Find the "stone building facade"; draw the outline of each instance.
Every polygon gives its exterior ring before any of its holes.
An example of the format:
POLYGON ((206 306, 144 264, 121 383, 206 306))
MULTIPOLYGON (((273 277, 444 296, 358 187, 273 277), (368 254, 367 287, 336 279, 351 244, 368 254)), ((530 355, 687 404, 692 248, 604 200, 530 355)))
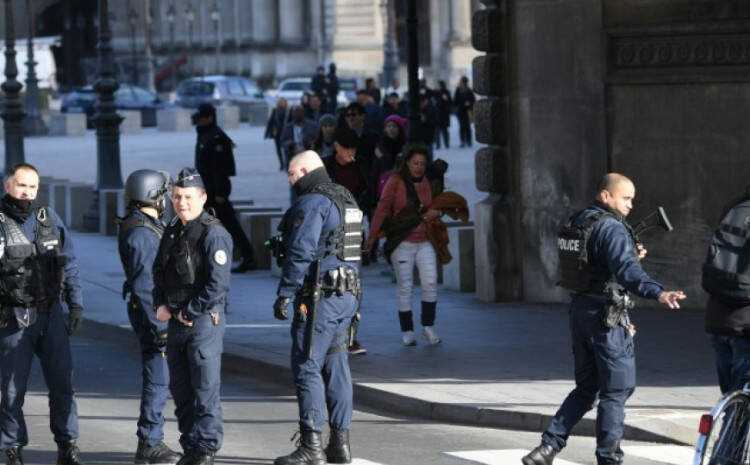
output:
POLYGON ((485 53, 474 61, 475 90, 485 96, 476 106, 477 139, 488 146, 476 153, 476 183, 489 196, 477 207, 478 296, 487 301, 561 301, 566 296, 557 286, 556 230, 571 212, 589 203, 600 175, 613 169, 633 178, 637 189, 634 221, 658 206, 665 206, 676 230, 671 234, 651 233, 643 238, 650 253, 643 266, 669 287, 685 288, 692 306, 702 306, 705 297, 700 287, 700 272, 709 237, 724 204, 741 195, 750 183, 750 134, 744 126, 750 106, 750 4, 740 0, 568 0, 548 3, 529 0, 482 0, 486 8, 474 13, 472 38, 475 48, 485 53))

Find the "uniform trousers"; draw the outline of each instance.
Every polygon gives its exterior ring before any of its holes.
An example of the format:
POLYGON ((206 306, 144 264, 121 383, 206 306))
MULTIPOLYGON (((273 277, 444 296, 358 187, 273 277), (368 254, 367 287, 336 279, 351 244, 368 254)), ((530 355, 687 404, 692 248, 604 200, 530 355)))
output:
POLYGON ((57 443, 78 439, 78 423, 77 410, 72 383, 72 361, 70 343, 66 325, 67 318, 60 304, 56 303, 48 312, 39 312, 35 323, 26 328, 20 328, 14 319, 8 327, 0 329, 0 374, 1 378, 0 423, 0 449, 28 445, 28 434, 23 412, 23 407, 33 355, 38 357, 49 393, 50 428, 57 443))
POLYGON ((621 464, 623 459, 620 443, 623 434, 625 401, 634 393, 636 372, 633 338, 627 329, 621 326, 607 329, 602 322, 604 299, 575 295, 570 306, 570 328, 575 366, 575 388, 566 398, 542 436, 542 442, 559 451, 564 447, 573 428, 593 406, 598 396, 596 432, 597 445, 596 456, 599 465, 621 464))

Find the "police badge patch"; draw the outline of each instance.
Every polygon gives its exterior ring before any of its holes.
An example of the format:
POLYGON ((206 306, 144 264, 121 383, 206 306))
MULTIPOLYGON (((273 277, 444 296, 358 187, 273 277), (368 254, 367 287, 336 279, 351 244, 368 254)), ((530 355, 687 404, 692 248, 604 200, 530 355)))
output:
POLYGON ((227 262, 227 255, 225 251, 223 250, 217 250, 214 255, 214 259, 217 264, 221 266, 225 265, 227 262))

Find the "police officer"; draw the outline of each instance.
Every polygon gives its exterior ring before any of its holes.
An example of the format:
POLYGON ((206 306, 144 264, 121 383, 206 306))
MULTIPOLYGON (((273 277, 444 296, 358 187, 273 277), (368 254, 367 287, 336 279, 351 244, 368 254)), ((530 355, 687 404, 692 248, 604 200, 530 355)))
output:
POLYGON ((22 448, 28 444, 28 434, 22 409, 33 355, 38 356, 49 391, 50 426, 58 447, 57 465, 77 465, 81 463, 79 450, 76 444, 78 429, 77 407, 72 384, 72 361, 69 337, 79 328, 82 312, 82 298, 78 275, 78 267, 71 240, 63 223, 53 210, 35 201, 39 185, 38 169, 28 164, 18 164, 9 171, 4 184, 6 194, 0 201, 0 374, 2 381, 0 408, 0 448, 5 450, 8 465, 23 465, 22 448), (63 301, 67 304, 68 312, 66 317, 63 301))
POLYGON ((300 446, 289 455, 277 458, 274 465, 321 465, 327 463, 350 463, 349 431, 352 413, 352 384, 347 352, 348 332, 357 304, 358 284, 357 264, 360 259, 362 213, 350 192, 342 186, 332 183, 318 155, 311 151, 305 151, 291 159, 288 179, 297 196, 296 202, 285 214, 280 225, 286 256, 274 306, 274 317, 287 320, 289 303, 293 300, 292 347, 291 359, 299 407, 300 446), (330 425, 329 443, 324 452, 321 435, 327 419, 330 425), (319 276, 312 271, 319 266, 319 276), (320 292, 315 292, 316 285, 320 285, 320 292))
POLYGON ((629 291, 643 298, 654 299, 671 309, 679 309, 679 301, 685 298, 683 291, 665 291, 662 285, 650 278, 641 267, 640 262, 646 255, 646 249, 634 240, 632 230, 625 220, 632 208, 635 192, 634 183, 622 175, 610 172, 600 182, 596 199, 592 205, 574 215, 561 232, 558 244, 560 252, 561 286, 573 291, 570 312, 570 324, 575 366, 576 388, 568 395, 542 436, 541 445, 521 459, 524 465, 550 465, 558 452, 564 447, 572 429, 593 405, 598 395, 596 458, 599 465, 621 464, 624 458, 619 444, 623 434, 624 404, 635 389, 634 327, 630 323, 627 311, 630 306, 629 291))
POLYGON ((233 247, 231 237, 218 220, 203 210, 207 197, 202 178, 195 169, 185 168, 179 174, 172 188, 172 202, 176 216, 165 229, 154 263, 154 284, 153 297, 157 320, 168 323, 167 352, 171 392, 175 403, 181 444, 185 453, 178 465, 212 465, 215 453, 221 448, 223 436, 222 414, 220 400, 220 374, 225 326, 225 314, 230 278, 230 263, 233 247))
POLYGON ((157 320, 152 302, 153 283, 152 270, 164 227, 160 219, 165 209, 165 196, 170 182, 166 174, 152 170, 137 170, 129 176, 125 185, 125 191, 128 213, 120 222, 118 238, 118 248, 126 279, 123 289, 123 298, 129 297, 127 308, 131 325, 140 343, 142 359, 142 391, 137 433, 138 443, 135 459, 136 465, 176 463, 182 456, 171 450, 163 441, 164 409, 168 395, 169 376, 166 358, 167 324, 157 320))
POLYGON ((230 177, 236 175, 235 162, 233 151, 235 144, 229 137, 217 124, 215 107, 209 103, 200 104, 197 112, 193 114, 193 119, 196 125, 197 136, 195 166, 200 174, 206 189, 208 198, 206 207, 214 210, 216 216, 230 233, 234 242, 240 250, 242 258, 241 263, 231 271, 237 273, 243 273, 256 268, 252 246, 243 231, 238 221, 236 213, 229 199, 232 187, 230 177))

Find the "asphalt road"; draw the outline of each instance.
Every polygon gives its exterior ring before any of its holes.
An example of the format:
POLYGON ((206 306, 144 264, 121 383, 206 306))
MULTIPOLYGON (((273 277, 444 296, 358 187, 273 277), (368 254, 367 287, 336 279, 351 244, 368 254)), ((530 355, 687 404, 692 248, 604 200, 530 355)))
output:
MULTIPOLYGON (((131 463, 136 445, 135 426, 137 421, 140 385, 139 357, 134 342, 100 338, 88 328, 73 341, 81 436, 79 443, 86 464, 112 464, 131 463)), ((537 443, 539 435, 532 433, 441 424, 410 418, 397 418, 356 410, 351 436, 353 452, 359 465, 467 465, 476 464, 494 465, 519 464, 517 457, 537 443)), ((222 398, 225 421, 224 444, 216 463, 235 464, 270 464, 276 456, 288 453, 293 447, 290 438, 297 428, 297 409, 290 383, 282 378, 276 383, 260 382, 249 372, 245 375, 228 375, 224 377, 222 398)), ((25 409, 31 443, 25 450, 26 463, 30 465, 54 463, 56 451, 49 429, 46 393, 40 370, 36 361, 25 409)), ((630 465, 690 464, 690 448, 629 442, 623 445, 631 453, 625 462, 630 465)), ((559 465, 594 464, 594 439, 574 437, 565 451, 555 463, 559 465)), ((177 448, 177 429, 171 401, 167 407, 166 442, 177 448)))

